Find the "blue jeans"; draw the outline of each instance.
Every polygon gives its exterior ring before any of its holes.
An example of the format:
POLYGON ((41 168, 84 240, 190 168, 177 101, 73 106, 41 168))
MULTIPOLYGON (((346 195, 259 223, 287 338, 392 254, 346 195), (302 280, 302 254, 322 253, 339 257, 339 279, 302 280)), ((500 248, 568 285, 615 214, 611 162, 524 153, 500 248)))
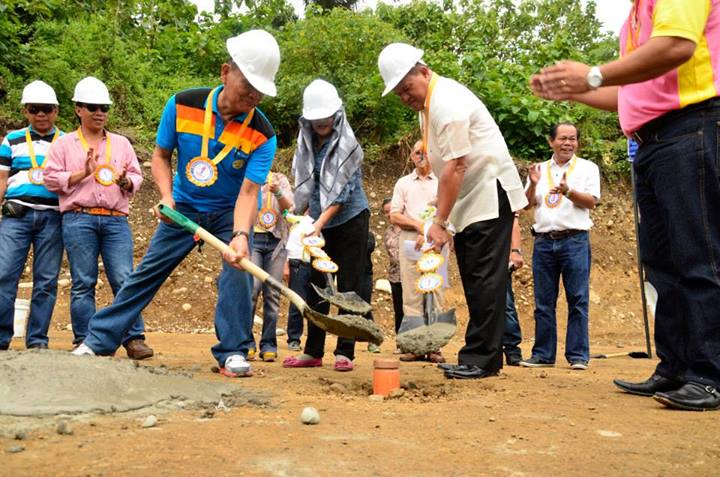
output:
POLYGON ((512 271, 509 274, 506 298, 505 321, 505 328, 502 340, 503 350, 506 356, 521 356, 522 352, 519 346, 522 340, 521 330, 516 308, 514 298, 512 283, 512 271))
MULTIPOLYGON (((89 330, 85 343, 98 355, 111 355, 119 346, 123 336, 137 320, 141 312, 151 301, 161 286, 171 273, 196 246, 193 236, 176 225, 162 222, 157 228, 146 253, 138 267, 128 278, 116 296, 113 304, 96 313, 90 321, 89 330)), ((218 299, 215 312, 215 330, 219 342, 211 349, 215 358, 222 367, 228 356, 235 354, 247 355, 247 350, 252 344, 252 275, 234 268, 224 262, 218 285, 218 299)), ((233 229, 233 209, 210 213, 200 213, 179 204, 176 209, 226 243, 230 242, 233 229)))
POLYGON ((535 311, 535 343, 532 350, 532 356, 544 362, 555 363, 557 340, 556 307, 559 289, 559 278, 562 277, 568 304, 568 316, 565 357, 570 362, 578 360, 589 361, 588 311, 589 301, 589 285, 591 254, 588 232, 582 232, 559 240, 553 240, 544 236, 538 236, 535 240, 532 260, 534 283, 535 311))
MULTIPOLYGON (((253 305, 252 314, 254 318, 256 304, 261 290, 263 297, 263 322, 260 348, 260 352, 277 352, 277 338, 276 334, 280 296, 279 291, 265 282, 265 284, 254 278, 252 300, 253 305)), ((282 248, 278 250, 280 240, 270 233, 256 233, 253 238, 252 261, 281 283, 287 252, 282 248)), ((253 339, 253 348, 255 348, 254 337, 253 339)))
POLYGON ((56 299, 57 281, 62 259, 63 247, 61 228, 61 215, 55 210, 30 210, 21 218, 4 217, 0 224, 0 246, 3 250, 0 254, 0 349, 5 349, 9 346, 13 333, 15 300, 17 295, 17 288, 31 244, 33 248, 33 285, 31 306, 27 323, 26 346, 48 345, 48 331, 56 299))
MULTIPOLYGON (((83 213, 68 212, 63 214, 62 225, 63 237, 67 252, 72 279, 71 298, 71 320, 74 337, 73 343, 78 344, 84 341, 88 332, 88 324, 91 318, 96 312, 96 302, 95 291, 98 278, 98 257, 102 257, 106 276, 115 297, 133 268, 133 240, 127 217, 91 215, 83 213)), ((139 315, 123 338, 123 342, 138 338, 144 339, 144 323, 139 315)))
MULTIPOLYGON (((301 298, 306 299, 310 283, 311 269, 311 265, 299 259, 289 259, 290 272, 289 277, 289 285, 292 291, 298 294, 301 298)), ((304 320, 302 315, 296 307, 291 303, 288 310, 287 337, 287 343, 295 341, 300 343, 303 332, 304 320)))
POLYGON ((658 297, 655 319, 655 346, 660 361, 655 372, 661 376, 720 387, 720 103, 716 98, 715 104, 695 105, 663 117, 662 122, 640 146, 634 165, 638 203, 640 212, 639 237, 641 259, 649 280, 657 289, 658 297))

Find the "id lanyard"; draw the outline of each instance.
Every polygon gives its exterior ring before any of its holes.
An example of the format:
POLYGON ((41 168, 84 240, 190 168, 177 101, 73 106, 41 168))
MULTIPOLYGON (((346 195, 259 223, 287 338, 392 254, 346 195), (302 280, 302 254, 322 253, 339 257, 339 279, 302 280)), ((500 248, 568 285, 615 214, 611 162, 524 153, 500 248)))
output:
POLYGON ((429 129, 430 115, 430 101, 435 87, 438 80, 438 75, 433 72, 429 83, 424 105, 423 116, 423 129, 422 133, 423 137, 423 152, 426 160, 428 160, 427 154, 428 148, 429 129))
MULTIPOLYGON (((98 165, 95 171, 95 178, 97 182, 104 186, 108 186, 114 183, 115 175, 115 171, 111 164, 111 139, 109 133, 105 132, 106 143, 105 158, 105 164, 98 165)), ((77 134, 83 148, 86 153, 90 150, 89 145, 84 137, 80 127, 77 130, 77 134)))
MULTIPOLYGON (((28 153, 31 161, 32 166, 28 173, 28 177, 31 183, 38 185, 43 184, 43 172, 45 164, 42 166, 38 165, 32 139, 29 128, 25 132, 25 136, 28 149, 28 153)), ((55 127, 55 133, 51 141, 51 145, 59 136, 59 129, 55 127)))
POLYGON ((258 217, 259 225, 265 230, 259 230, 261 233, 271 229, 272 227, 276 225, 278 219, 278 215, 272 207, 272 193, 270 189, 270 184, 272 180, 272 172, 269 172, 267 179, 267 187, 266 192, 267 198, 266 205, 260 212, 258 217))
MULTIPOLYGON (((218 178, 218 170, 217 166, 230 152, 234 148, 239 147, 239 141, 236 143, 226 144, 222 150, 212 159, 209 158, 209 140, 212 126, 213 108, 213 101, 220 88, 220 85, 211 91, 207 97, 204 115, 203 128, 203 133, 201 147, 201 154, 190 161, 186 168, 186 175, 189 181, 200 187, 206 187, 210 186, 216 182, 218 178)), ((253 108, 247 115, 237 135, 239 139, 247 128, 254 115, 255 109, 253 108)))
POLYGON ((628 26, 626 43, 623 50, 623 56, 627 55, 639 47, 641 30, 640 13, 641 0, 635 0, 635 3, 629 15, 627 22, 628 26))

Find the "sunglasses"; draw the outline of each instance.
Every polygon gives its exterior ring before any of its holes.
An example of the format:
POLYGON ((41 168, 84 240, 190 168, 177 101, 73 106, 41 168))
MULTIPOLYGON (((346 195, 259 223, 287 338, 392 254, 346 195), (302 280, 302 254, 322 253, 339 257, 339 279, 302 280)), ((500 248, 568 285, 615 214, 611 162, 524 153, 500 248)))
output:
POLYGON ((104 104, 101 105, 97 104, 77 103, 78 106, 87 109, 89 112, 94 113, 99 110, 103 112, 103 113, 107 113, 110 109, 110 105, 104 104))
POLYGON ((52 113, 55 109, 55 105, 49 104, 27 104, 26 107, 27 112, 34 115, 42 112, 46 114, 52 113))

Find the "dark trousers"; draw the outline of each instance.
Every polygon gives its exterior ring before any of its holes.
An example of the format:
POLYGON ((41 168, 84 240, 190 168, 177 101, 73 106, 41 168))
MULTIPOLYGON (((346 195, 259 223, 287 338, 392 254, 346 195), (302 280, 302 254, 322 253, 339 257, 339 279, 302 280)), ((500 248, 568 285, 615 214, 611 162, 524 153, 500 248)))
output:
MULTIPOLYGON (((338 226, 322 230, 326 243, 324 250, 339 267, 337 275, 337 290, 342 292, 353 291, 360 295, 365 273, 367 250, 367 238, 369 222, 369 212, 367 209, 362 212, 347 222, 338 226)), ((308 333, 304 352, 315 358, 323 358, 326 332, 308 321, 308 333)), ((338 338, 334 354, 344 356, 350 359, 354 359, 355 340, 343 338, 338 338)), ((311 286, 309 287, 307 301, 310 307, 321 313, 328 314, 330 307, 329 303, 323 301, 311 286)), ((322 288, 326 287, 326 276, 313 268, 311 275, 311 282, 322 288)))
POLYGON ((394 317, 395 329, 396 335, 400 327, 404 315, 403 312, 403 291, 401 282, 390 282, 392 296, 394 317))
POLYGON ((657 289, 658 297, 655 319, 655 340, 659 363, 656 371, 658 375, 720 387, 720 99, 700 105, 694 105, 666 115, 658 121, 653 122, 639 149, 634 165, 640 214, 639 235, 641 259, 649 280, 657 289))
MULTIPOLYGON (((299 259, 290 259, 289 262, 290 271, 289 276, 289 288, 296 293, 305 301, 308 292, 311 269, 311 265, 299 259)), ((303 332, 304 322, 302 314, 291 302, 288 311, 287 334, 287 342, 300 342, 303 332)))
POLYGON ((513 215, 505 192, 498 183, 499 218, 473 223, 455 236, 455 247, 461 279, 469 312, 469 319, 463 348, 459 351, 458 360, 460 364, 480 366, 493 374, 502 368, 502 338, 505 327, 505 308, 508 276, 507 268, 513 219, 513 215))
POLYGON ((503 350, 507 357, 513 356, 522 357, 522 352, 519 346, 522 340, 521 329, 515 304, 514 295, 512 284, 512 272, 509 272, 506 298, 505 317, 505 327, 502 340, 503 350))

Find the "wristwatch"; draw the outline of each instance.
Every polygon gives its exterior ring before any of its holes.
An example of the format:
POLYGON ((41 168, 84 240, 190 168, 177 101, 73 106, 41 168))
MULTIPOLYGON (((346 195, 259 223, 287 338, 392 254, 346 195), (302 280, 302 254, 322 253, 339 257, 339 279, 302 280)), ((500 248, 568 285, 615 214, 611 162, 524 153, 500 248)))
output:
POLYGON ((521 249, 517 248, 513 248, 511 249, 511 253, 513 252, 518 254, 522 256, 522 252, 521 249))
POLYGON ((599 66, 591 67, 587 75, 586 80, 589 87, 592 90, 598 89, 602 85, 603 81, 603 77, 599 66))
POLYGON ((434 217, 432 222, 438 225, 444 229, 446 229, 449 227, 450 223, 448 220, 442 221, 438 216, 434 217))
POLYGON ((249 233, 243 230, 238 230, 234 232, 233 231, 232 237, 233 239, 237 237, 242 235, 246 237, 247 240, 249 240, 249 233))

